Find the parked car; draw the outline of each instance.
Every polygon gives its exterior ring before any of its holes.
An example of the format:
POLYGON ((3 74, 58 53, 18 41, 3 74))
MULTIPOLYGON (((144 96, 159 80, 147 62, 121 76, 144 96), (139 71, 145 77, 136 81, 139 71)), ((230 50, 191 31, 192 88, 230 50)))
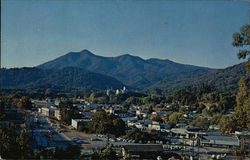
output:
POLYGON ((92 136, 91 141, 102 141, 102 139, 97 138, 93 137, 92 136))
POLYGON ((85 141, 81 140, 77 140, 76 143, 78 144, 82 144, 87 143, 85 141))

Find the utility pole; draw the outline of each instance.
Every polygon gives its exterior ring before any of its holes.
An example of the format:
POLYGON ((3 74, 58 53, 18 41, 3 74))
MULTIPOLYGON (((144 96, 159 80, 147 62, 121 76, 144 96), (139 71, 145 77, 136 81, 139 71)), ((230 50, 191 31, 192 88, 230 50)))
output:
POLYGON ((107 141, 106 146, 107 148, 109 145, 109 132, 107 135, 107 140, 106 143, 107 141))
POLYGON ((192 141, 192 156, 194 159, 194 142, 195 138, 193 136, 192 141))
POLYGON ((197 142, 198 154, 198 160, 200 159, 199 151, 200 145, 200 139, 198 134, 197 138, 197 142))

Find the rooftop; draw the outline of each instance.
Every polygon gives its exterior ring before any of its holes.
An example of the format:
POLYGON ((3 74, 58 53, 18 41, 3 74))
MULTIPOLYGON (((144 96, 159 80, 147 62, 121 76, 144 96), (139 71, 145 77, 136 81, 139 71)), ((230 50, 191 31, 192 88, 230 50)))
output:
POLYGON ((151 151, 156 152, 154 151, 159 152, 163 151, 163 147, 162 145, 154 144, 147 145, 143 144, 145 145, 124 145, 123 147, 126 151, 130 152, 129 151, 146 152, 153 152, 151 151))

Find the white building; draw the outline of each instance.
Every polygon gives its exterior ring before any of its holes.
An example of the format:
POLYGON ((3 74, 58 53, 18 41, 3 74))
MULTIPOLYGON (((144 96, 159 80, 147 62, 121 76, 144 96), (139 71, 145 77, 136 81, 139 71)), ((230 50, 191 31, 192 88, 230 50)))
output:
POLYGON ((72 119, 71 122, 71 126, 75 128, 76 129, 78 129, 79 126, 82 126, 86 124, 92 120, 86 119, 72 119))

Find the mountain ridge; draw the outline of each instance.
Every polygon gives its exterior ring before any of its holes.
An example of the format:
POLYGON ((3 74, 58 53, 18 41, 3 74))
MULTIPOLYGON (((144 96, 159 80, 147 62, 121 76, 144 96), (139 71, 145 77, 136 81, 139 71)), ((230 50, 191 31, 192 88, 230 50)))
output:
POLYGON ((183 64, 177 63, 167 59, 158 59, 156 58, 144 59, 140 57, 127 54, 114 57, 105 57, 94 54, 88 50, 85 49, 79 52, 71 52, 55 59, 39 65, 35 67, 46 69, 61 69, 65 67, 75 67, 82 68, 88 70, 92 72, 104 74, 115 78, 125 84, 133 87, 141 89, 149 86, 162 80, 170 80, 170 81, 185 77, 191 76, 206 72, 214 71, 215 70, 205 67, 200 67, 192 65, 183 64))

